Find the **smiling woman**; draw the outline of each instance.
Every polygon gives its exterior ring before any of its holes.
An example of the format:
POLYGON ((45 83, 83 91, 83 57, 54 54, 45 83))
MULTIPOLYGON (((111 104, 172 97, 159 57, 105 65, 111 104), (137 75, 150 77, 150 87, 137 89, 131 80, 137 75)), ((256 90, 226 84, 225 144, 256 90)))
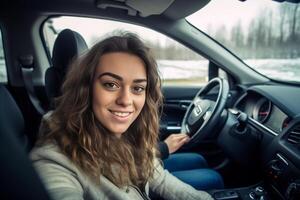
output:
POLYGON ((160 89, 160 81, 156 63, 149 50, 135 34, 125 33, 120 35, 110 37, 98 43, 72 64, 62 88, 62 96, 58 98, 56 109, 45 117, 40 128, 41 134, 37 145, 31 153, 31 157, 46 186, 55 199, 82 199, 87 196, 91 199, 149 199, 149 190, 165 199, 211 199, 210 195, 203 191, 198 191, 189 185, 185 184, 163 169, 157 158, 156 144, 158 139, 159 127, 158 108, 161 104, 162 97, 160 89))

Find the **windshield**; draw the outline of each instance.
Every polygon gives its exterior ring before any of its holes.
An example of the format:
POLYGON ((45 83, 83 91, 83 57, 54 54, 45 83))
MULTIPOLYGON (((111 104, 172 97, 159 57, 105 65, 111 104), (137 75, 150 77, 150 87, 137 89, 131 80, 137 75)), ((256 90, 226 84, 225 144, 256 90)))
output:
POLYGON ((187 21, 213 38, 233 52, 252 68, 262 74, 270 78, 285 81, 296 81, 300 82, 300 11, 299 4, 289 3, 280 3, 269 0, 256 0, 246 1, 228 0, 224 1, 212 0, 208 5, 192 15, 187 17, 187 21))

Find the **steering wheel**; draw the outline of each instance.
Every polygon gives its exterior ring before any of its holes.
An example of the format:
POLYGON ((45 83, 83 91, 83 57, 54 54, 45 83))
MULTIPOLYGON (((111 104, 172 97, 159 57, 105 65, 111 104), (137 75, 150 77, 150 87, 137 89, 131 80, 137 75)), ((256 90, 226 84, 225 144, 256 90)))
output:
POLYGON ((221 117, 222 112, 224 109, 228 96, 229 90, 229 86, 228 81, 222 78, 217 77, 208 82, 208 84, 201 89, 196 95, 187 109, 182 122, 181 128, 181 132, 185 133, 190 136, 190 140, 187 146, 195 145, 200 139, 203 140, 208 138, 212 138, 211 133, 213 129, 218 123, 221 117), (207 95, 214 87, 219 86, 218 89, 217 98, 215 101, 207 99, 207 95))

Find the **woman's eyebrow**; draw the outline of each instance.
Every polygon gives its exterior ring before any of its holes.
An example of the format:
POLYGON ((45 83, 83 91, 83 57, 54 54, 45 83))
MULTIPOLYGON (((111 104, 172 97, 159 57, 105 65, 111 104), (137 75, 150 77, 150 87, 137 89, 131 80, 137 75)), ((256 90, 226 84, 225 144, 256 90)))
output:
MULTIPOLYGON (((120 81, 123 81, 123 78, 120 76, 116 74, 109 72, 105 72, 101 74, 98 76, 98 79, 102 77, 103 76, 110 76, 120 81)), ((145 78, 140 78, 142 79, 137 79, 133 80, 134 83, 138 83, 147 82, 147 79, 145 78)))
POLYGON ((136 79, 132 82, 137 83, 141 83, 146 82, 147 84, 147 79, 136 79))
POLYGON ((110 76, 121 81, 124 79, 120 76, 113 73, 107 72, 105 72, 101 74, 98 76, 98 79, 102 77, 103 76, 110 76))

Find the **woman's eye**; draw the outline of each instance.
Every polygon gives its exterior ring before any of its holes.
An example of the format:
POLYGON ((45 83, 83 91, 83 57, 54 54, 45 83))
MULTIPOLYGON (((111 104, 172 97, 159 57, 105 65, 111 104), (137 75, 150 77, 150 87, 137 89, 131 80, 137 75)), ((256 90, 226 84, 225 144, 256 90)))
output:
POLYGON ((117 84, 110 82, 105 83, 103 84, 105 88, 113 90, 118 88, 117 84))
POLYGON ((133 91, 136 93, 141 93, 145 91, 145 87, 137 86, 135 87, 133 87, 133 91))

